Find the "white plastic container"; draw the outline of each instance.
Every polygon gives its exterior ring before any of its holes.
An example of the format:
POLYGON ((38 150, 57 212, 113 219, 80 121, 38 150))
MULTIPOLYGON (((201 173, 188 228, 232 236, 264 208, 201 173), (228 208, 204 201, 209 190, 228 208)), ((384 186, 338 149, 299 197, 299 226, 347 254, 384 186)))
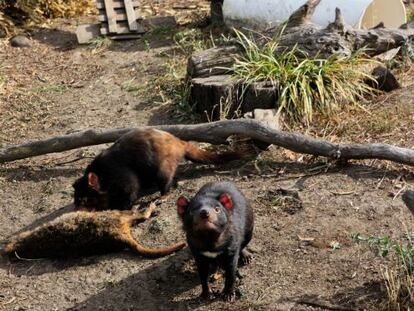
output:
MULTIPOLYGON (((316 8, 312 21, 324 27, 334 20, 336 7, 340 8, 343 16, 346 23, 358 29, 374 27, 383 21, 387 28, 396 28, 406 22, 406 11, 402 0, 322 0, 316 8)), ((307 2, 306 0, 224 0, 223 7, 223 13, 225 21, 228 25, 240 24, 257 28, 265 28, 286 21, 294 11, 307 2)))

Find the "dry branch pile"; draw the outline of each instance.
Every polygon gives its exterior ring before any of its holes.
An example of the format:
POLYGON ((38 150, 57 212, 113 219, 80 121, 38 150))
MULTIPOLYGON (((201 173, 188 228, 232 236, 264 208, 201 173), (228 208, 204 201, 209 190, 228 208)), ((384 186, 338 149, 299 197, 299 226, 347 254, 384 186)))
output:
POLYGON ((21 26, 30 23, 38 23, 42 21, 46 18, 70 17, 92 13, 95 9, 95 0, 13 0, 0 0, 0 37, 9 35, 13 33, 16 26, 21 26))

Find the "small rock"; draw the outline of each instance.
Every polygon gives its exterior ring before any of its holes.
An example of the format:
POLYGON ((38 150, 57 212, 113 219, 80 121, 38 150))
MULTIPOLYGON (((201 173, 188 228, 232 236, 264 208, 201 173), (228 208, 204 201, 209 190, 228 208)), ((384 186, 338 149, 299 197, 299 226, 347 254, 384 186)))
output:
POLYGON ((25 36, 21 35, 18 35, 11 38, 10 41, 11 46, 16 47, 30 47, 32 44, 31 40, 29 39, 25 36))
MULTIPOLYGON (((280 130, 281 129, 280 122, 280 116, 277 111, 277 109, 255 109, 252 111, 248 112, 244 114, 244 118, 250 119, 254 119, 262 122, 267 126, 271 128, 276 130, 280 130)), ((259 149, 266 150, 272 145, 258 140, 257 140, 253 140, 254 143, 259 149)))
POLYGON ((253 113, 254 117, 253 118, 264 123, 271 128, 276 129, 274 130, 279 130, 281 129, 279 117, 280 117, 277 111, 277 109, 254 109, 253 113))

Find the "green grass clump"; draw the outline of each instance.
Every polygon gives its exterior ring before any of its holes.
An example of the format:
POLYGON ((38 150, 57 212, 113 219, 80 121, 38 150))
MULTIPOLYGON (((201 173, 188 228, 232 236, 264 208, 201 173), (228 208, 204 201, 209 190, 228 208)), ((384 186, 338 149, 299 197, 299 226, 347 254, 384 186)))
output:
POLYGON ((358 52, 348 57, 339 57, 334 55, 327 59, 321 59, 317 57, 308 57, 296 47, 290 50, 280 50, 278 39, 271 40, 261 47, 252 39, 240 32, 236 31, 237 39, 244 49, 244 55, 238 59, 230 70, 236 78, 240 79, 247 85, 260 81, 271 81, 277 88, 279 99, 275 105, 289 117, 295 121, 303 121, 308 124, 312 121, 315 111, 328 115, 335 111, 344 103, 349 103, 357 105, 359 100, 368 95, 372 94, 376 91, 367 85, 364 80, 373 78, 363 70, 365 65, 375 62, 362 57, 362 52, 358 52))

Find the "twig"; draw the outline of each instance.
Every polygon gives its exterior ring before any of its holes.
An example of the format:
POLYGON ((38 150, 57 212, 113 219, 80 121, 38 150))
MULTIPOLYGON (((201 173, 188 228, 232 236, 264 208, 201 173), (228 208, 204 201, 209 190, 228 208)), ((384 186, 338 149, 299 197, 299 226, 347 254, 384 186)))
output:
POLYGON ((4 305, 8 305, 14 302, 17 298, 16 297, 12 297, 10 300, 2 304, 4 305))
POLYGON ((331 191, 329 192, 335 195, 350 195, 356 193, 355 189, 354 191, 342 192, 331 191))
POLYGON ((399 195, 400 193, 406 189, 407 185, 404 185, 394 196, 392 200, 394 201, 399 195))

